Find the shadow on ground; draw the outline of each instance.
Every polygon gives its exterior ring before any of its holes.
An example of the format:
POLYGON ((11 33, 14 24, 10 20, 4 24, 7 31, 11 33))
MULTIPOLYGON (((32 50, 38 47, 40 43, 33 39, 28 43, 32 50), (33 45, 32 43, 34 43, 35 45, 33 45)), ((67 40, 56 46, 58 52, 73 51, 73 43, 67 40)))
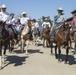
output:
MULTIPOLYGON (((43 54, 43 52, 41 52, 41 51, 37 49, 38 50, 28 49, 28 53, 32 54, 33 53, 39 53, 43 54)), ((21 50, 15 50, 14 52, 18 54, 25 53, 26 50, 23 51, 25 52, 21 52, 21 50)))
MULTIPOLYGON (((76 64, 76 57, 75 59, 73 55, 68 55, 68 59, 69 63, 67 64, 72 65, 76 64)), ((66 61, 65 60, 66 55, 62 54, 61 53, 61 57, 62 61, 66 61)))
POLYGON ((18 56, 7 56, 6 61, 6 63, 8 60, 8 63, 7 63, 6 64, 3 68, 9 65, 10 64, 14 64, 14 66, 19 66, 25 64, 24 62, 27 60, 25 59, 29 57, 27 56, 22 57, 18 56))

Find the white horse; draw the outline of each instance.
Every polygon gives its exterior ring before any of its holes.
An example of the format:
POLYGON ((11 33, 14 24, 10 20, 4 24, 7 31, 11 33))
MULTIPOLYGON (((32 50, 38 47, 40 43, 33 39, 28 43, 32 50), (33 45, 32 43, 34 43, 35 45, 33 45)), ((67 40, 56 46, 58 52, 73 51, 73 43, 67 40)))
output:
POLYGON ((33 23, 29 20, 28 22, 24 27, 21 33, 21 50, 23 53, 24 50, 25 44, 26 42, 26 55, 27 53, 27 52, 29 44, 30 35, 30 31, 32 24, 33 23))
POLYGON ((39 39, 38 32, 37 28, 33 25, 32 28, 32 33, 34 45, 36 45, 37 47, 39 39))

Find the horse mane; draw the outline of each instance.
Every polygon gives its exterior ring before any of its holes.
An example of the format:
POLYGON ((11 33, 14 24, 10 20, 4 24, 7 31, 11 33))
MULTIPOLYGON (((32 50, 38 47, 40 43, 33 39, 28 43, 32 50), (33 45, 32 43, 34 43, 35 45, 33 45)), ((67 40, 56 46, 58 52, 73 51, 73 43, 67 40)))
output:
POLYGON ((59 27, 56 31, 55 36, 55 40, 58 41, 61 39, 61 42, 66 42, 69 38, 70 29, 68 25, 67 23, 67 25, 63 25, 59 27))
POLYGON ((26 24, 23 28, 22 32, 23 31, 25 31, 27 26, 29 25, 26 24))

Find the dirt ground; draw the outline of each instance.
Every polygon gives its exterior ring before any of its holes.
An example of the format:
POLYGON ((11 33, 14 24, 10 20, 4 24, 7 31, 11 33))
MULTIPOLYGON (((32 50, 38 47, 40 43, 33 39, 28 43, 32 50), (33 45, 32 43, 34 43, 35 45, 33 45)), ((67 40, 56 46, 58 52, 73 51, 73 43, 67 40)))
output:
MULTIPOLYGON (((3 64, 3 68, 4 69, 0 70, 0 75, 76 75, 76 54, 74 54, 70 52, 69 53, 69 59, 67 64, 64 64, 65 54, 66 53, 65 49, 62 48, 61 53, 61 58, 62 60, 60 64, 57 59, 56 60, 54 54, 52 56, 50 53, 50 48, 43 48, 40 42, 39 46, 35 46, 32 44, 30 44, 28 48, 28 53, 30 54, 26 55, 25 53, 21 53, 20 50, 20 48, 18 48, 14 50, 14 53, 9 53, 7 49, 6 60, 6 61, 4 65, 3 64)), ((53 52, 54 53, 54 49, 53 52)), ((73 53, 73 50, 72 51, 73 53)))

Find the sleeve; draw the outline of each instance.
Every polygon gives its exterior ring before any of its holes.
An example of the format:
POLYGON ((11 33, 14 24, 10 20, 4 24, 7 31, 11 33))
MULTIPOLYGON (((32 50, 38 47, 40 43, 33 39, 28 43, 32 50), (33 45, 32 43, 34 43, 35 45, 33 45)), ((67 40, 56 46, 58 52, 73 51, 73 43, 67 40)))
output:
POLYGON ((0 21, 2 18, 2 13, 0 11, 0 21))
POLYGON ((42 24, 42 28, 44 25, 44 21, 42 24))
POLYGON ((74 20, 73 18, 71 25, 72 27, 74 24, 74 20))
POLYGON ((51 27, 51 24, 49 22, 49 27, 51 27))

